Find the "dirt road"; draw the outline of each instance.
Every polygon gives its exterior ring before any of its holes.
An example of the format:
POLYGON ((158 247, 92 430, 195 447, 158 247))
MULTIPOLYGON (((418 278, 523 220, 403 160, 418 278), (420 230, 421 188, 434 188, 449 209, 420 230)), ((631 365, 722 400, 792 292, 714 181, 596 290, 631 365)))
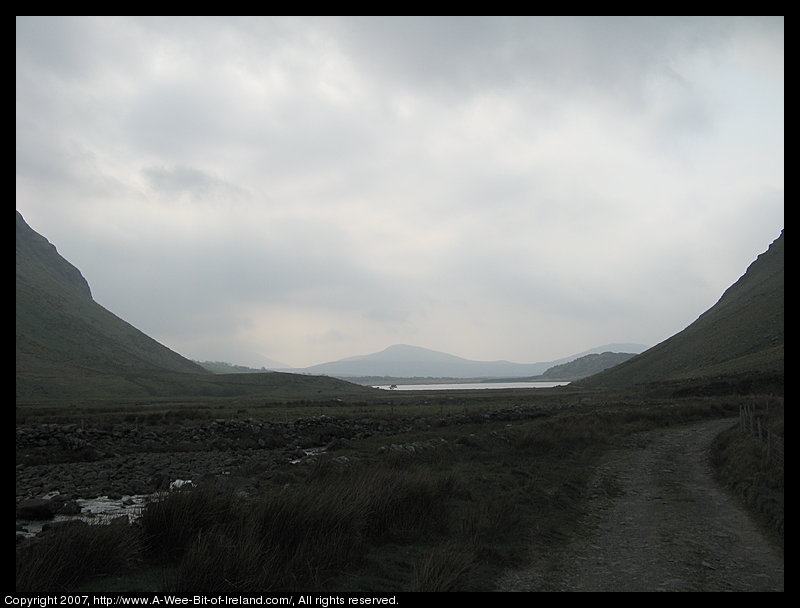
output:
POLYGON ((714 437, 734 423, 730 420, 713 420, 676 428, 667 428, 634 436, 629 446, 609 453, 597 471, 591 484, 588 510, 576 538, 557 559, 537 560, 526 570, 509 573, 500 584, 502 591, 784 591, 784 553, 767 539, 732 497, 713 480, 708 459, 708 449, 714 437))

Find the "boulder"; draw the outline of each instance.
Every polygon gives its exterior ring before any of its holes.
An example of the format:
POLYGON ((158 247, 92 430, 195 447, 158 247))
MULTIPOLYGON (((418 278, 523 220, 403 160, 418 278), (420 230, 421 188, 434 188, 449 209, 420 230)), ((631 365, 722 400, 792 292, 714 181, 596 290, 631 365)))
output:
POLYGON ((17 519, 34 520, 48 520, 53 519, 56 511, 61 505, 61 503, 55 503, 49 499, 39 498, 24 500, 17 504, 16 509, 16 515, 17 519))
POLYGON ((58 514, 63 515, 77 515, 81 513, 81 508, 78 503, 74 500, 68 500, 58 505, 58 514))

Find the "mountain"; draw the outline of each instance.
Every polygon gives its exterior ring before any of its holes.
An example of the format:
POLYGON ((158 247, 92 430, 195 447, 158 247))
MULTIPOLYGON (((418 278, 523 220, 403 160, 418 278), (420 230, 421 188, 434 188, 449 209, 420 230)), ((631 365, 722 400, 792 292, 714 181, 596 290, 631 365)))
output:
POLYGON ((268 360, 264 362, 271 367, 267 367, 256 368, 219 361, 194 361, 205 369, 216 374, 249 373, 263 373, 269 371, 281 371, 289 367, 284 364, 268 360))
POLYGON ((583 356, 569 362, 551 367, 541 375, 541 380, 568 380, 572 381, 593 375, 620 364, 636 356, 634 353, 616 352, 605 352, 601 353, 594 353, 583 356))
POLYGON ((783 392, 784 380, 784 231, 747 269, 743 276, 725 291, 717 303, 681 332, 618 366, 580 381, 577 385, 589 388, 624 388, 639 385, 667 385, 685 392, 735 392, 744 393, 756 391, 783 392))
POLYGON ((133 398, 171 396, 298 395, 332 395, 341 390, 362 389, 351 384, 329 378, 293 377, 289 374, 240 374, 216 375, 159 343, 106 309, 93 300, 89 285, 79 270, 60 255, 55 246, 28 226, 18 211, 16 217, 16 393, 18 402, 93 398, 133 398))
POLYGON ((527 364, 504 361, 474 361, 449 354, 416 346, 397 344, 376 353, 348 358, 291 371, 326 375, 343 378, 372 377, 419 378, 423 377, 452 378, 513 378, 538 376, 554 365, 567 362, 596 351, 603 352, 613 347, 622 346, 631 348, 634 353, 642 352, 646 347, 642 345, 608 345, 555 361, 527 364))
POLYGON ((31 229, 18 211, 16 217, 16 332, 18 389, 32 388, 37 379, 69 374, 88 375, 122 374, 154 370, 205 374, 204 369, 162 345, 108 311, 93 300, 88 283, 77 268, 64 259, 49 241, 31 229))

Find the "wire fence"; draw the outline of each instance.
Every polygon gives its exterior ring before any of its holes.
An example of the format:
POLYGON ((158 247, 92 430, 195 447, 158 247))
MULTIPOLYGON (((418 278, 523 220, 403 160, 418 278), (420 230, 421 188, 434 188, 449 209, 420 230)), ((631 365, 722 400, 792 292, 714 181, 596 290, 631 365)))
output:
POLYGON ((783 438, 772 431, 769 426, 770 416, 770 399, 760 405, 755 402, 740 404, 739 411, 739 427, 740 431, 756 439, 763 447, 766 460, 784 465, 784 443, 783 438))

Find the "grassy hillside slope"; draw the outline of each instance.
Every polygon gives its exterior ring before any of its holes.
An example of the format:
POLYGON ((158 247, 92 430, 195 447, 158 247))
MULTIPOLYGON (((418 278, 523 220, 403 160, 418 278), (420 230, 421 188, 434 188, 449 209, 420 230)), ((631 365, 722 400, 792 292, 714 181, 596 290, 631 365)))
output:
POLYGON ((684 330, 641 354, 613 368, 580 381, 578 385, 588 388, 620 388, 659 383, 705 386, 707 390, 734 390, 741 393, 756 390, 783 391, 784 359, 784 231, 749 267, 743 276, 724 293, 718 302, 684 330))
POLYGON ((607 352, 603 353, 593 353, 564 364, 554 366, 545 371, 541 376, 541 379, 558 380, 575 380, 595 374, 626 361, 635 356, 633 353, 622 353, 607 352))
POLYGON ((192 396, 224 396, 260 394, 313 397, 358 388, 345 382, 302 376, 292 377, 287 374, 266 374, 218 376, 161 344, 113 314, 94 301, 88 284, 78 269, 63 258, 49 241, 31 229, 17 211, 16 220, 16 394, 18 402, 25 401, 192 396))
POLYGON ((16 217, 16 354, 17 394, 51 395, 67 389, 68 385, 90 381, 102 385, 117 384, 109 376, 124 376, 133 372, 160 371, 206 374, 206 370, 162 345, 102 307, 93 300, 88 284, 78 269, 61 257, 54 246, 28 226, 18 211, 16 217))

